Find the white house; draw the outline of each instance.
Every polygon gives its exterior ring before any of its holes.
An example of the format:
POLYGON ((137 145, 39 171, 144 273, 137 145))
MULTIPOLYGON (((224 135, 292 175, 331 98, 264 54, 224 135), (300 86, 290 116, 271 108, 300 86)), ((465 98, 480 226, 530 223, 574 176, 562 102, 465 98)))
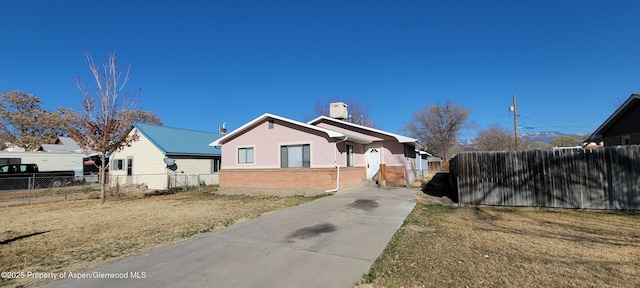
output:
POLYGON ((221 149, 207 145, 220 138, 222 134, 139 123, 134 123, 129 131, 130 135, 137 134, 139 138, 129 146, 110 154, 109 176, 111 185, 144 184, 150 189, 167 189, 174 186, 207 184, 218 184, 218 177, 217 173, 220 167, 221 155, 221 149), (176 163, 169 167, 167 163, 176 163))

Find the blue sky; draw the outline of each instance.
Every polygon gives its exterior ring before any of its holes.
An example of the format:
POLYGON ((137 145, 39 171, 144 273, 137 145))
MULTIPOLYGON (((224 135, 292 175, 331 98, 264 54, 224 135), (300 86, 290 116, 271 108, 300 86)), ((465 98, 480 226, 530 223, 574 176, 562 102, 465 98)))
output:
POLYGON ((119 65, 131 64, 131 80, 125 90, 131 92, 141 89, 137 108, 155 112, 167 126, 215 132, 224 121, 229 129, 234 129, 266 112, 298 120, 312 116, 314 104, 336 98, 357 98, 369 107, 371 117, 381 129, 397 132, 412 119, 412 113, 431 104, 449 101, 470 108, 470 118, 482 128, 494 123, 512 129, 513 118, 508 109, 516 93, 520 117, 521 133, 554 130, 566 133, 591 133, 632 93, 640 91, 640 30, 640 1, 214 1, 28 1, 6 0, 0 2, 0 91, 20 90, 37 95, 48 110, 63 107, 79 109, 83 97, 72 82, 77 75, 91 81, 83 53, 88 52, 99 62, 111 51, 117 51, 119 65))

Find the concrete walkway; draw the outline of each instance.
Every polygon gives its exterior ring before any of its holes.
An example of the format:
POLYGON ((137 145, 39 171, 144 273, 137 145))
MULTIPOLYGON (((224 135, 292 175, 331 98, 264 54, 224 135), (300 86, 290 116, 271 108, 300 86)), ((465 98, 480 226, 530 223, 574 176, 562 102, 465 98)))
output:
POLYGON ((353 287, 369 269, 414 206, 417 189, 403 188, 393 188, 381 189, 369 187, 358 187, 237 225, 159 250, 118 262, 89 272, 69 271, 91 279, 66 279, 51 283, 46 287, 353 287), (108 279, 115 276, 127 279, 108 279))

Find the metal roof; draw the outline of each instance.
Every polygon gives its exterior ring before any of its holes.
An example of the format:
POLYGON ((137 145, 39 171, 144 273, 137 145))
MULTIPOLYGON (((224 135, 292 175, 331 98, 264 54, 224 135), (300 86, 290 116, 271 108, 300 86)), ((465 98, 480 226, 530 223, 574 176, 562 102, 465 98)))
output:
POLYGON ((141 123, 134 123, 133 126, 135 128, 150 141, 160 150, 166 155, 177 156, 220 156, 222 151, 218 148, 209 146, 209 143, 218 139, 223 136, 221 134, 209 132, 191 130, 141 123))
POLYGON ((59 136, 55 144, 42 144, 39 149, 47 152, 82 152, 82 148, 72 138, 59 136))

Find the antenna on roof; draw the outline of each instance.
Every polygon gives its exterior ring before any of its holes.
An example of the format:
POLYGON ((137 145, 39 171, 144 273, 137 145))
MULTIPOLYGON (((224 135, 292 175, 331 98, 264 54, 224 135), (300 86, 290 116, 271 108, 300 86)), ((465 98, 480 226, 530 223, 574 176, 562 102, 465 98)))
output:
POLYGON ((219 127, 219 133, 224 135, 225 134, 227 133, 226 124, 226 122, 223 122, 222 127, 219 127))

